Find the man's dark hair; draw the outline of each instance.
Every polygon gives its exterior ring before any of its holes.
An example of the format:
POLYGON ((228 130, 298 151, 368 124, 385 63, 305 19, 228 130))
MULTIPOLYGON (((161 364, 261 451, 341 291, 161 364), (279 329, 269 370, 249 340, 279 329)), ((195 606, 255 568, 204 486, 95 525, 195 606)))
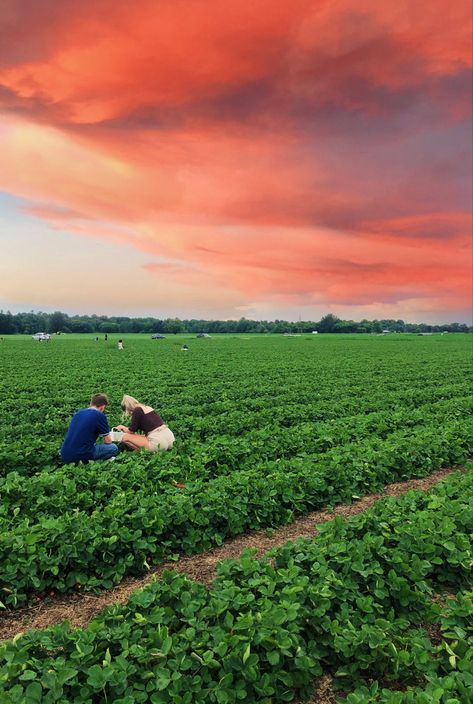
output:
POLYGON ((107 395, 101 393, 97 393, 92 395, 90 405, 93 406, 98 407, 103 406, 107 406, 109 402, 108 399, 107 395))

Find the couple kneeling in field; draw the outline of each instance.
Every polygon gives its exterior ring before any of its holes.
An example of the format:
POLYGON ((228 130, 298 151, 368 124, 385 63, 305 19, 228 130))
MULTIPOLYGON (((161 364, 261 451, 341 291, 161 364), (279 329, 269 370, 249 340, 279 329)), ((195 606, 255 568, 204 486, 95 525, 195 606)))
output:
POLYGON ((146 449, 152 452, 171 449, 174 442, 174 435, 156 411, 150 406, 141 403, 129 395, 124 395, 120 406, 125 416, 131 419, 128 427, 120 424, 111 430, 105 414, 105 410, 108 403, 108 397, 104 394, 97 393, 92 396, 90 406, 75 413, 72 419, 60 451, 61 457, 65 463, 83 461, 113 459, 118 452, 117 442, 121 442, 128 447, 134 450, 146 449), (97 444, 96 440, 100 435, 103 439, 103 443, 97 444), (144 434, 136 434, 140 430, 144 434))

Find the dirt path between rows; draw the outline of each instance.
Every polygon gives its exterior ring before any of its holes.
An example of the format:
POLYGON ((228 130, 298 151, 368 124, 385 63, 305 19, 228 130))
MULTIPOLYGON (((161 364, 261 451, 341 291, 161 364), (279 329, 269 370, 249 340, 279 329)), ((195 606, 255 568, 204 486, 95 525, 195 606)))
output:
POLYGON ((295 520, 292 524, 273 529, 271 533, 265 529, 250 532, 225 541, 222 545, 200 554, 189 556, 182 556, 178 562, 165 562, 138 578, 125 578, 118 586, 98 594, 83 593, 60 596, 52 601, 13 611, 2 612, 0 616, 0 640, 13 638, 16 634, 32 628, 42 629, 68 620, 73 628, 85 627, 91 619, 107 606, 126 602, 132 592, 150 582, 153 576, 159 579, 163 571, 171 569, 177 572, 185 574, 195 581, 210 585, 214 578, 217 563, 224 559, 237 558, 245 548, 255 548, 257 558, 273 548, 300 537, 313 537, 317 532, 315 525, 324 523, 337 516, 348 517, 363 512, 381 498, 389 496, 396 497, 412 489, 427 490, 459 467, 433 471, 427 478, 409 480, 389 485, 381 492, 367 495, 353 504, 342 504, 329 511, 321 510, 310 513, 295 520))

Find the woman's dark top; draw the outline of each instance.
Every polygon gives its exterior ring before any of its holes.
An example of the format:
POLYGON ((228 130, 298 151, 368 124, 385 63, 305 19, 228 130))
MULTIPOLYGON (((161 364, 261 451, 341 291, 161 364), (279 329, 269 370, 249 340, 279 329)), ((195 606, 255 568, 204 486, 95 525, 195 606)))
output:
POLYGON ((146 435, 164 424, 164 423, 160 415, 153 410, 145 414, 141 407, 137 407, 132 411, 131 421, 129 428, 130 432, 135 432, 139 430, 143 431, 146 435))

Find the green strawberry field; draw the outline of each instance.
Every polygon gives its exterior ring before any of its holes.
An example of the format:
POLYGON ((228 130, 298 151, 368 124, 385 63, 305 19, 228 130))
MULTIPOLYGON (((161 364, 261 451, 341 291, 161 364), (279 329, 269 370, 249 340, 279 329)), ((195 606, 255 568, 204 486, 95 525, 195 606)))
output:
POLYGON ((473 477, 469 460, 473 452, 472 336, 452 334, 423 337, 405 334, 359 335, 244 336, 222 335, 199 339, 185 334, 152 341, 149 335, 128 335, 120 351, 114 338, 62 334, 40 344, 24 336, 7 336, 0 344, 0 618, 49 598, 109 589, 126 577, 142 575, 163 561, 204 552, 234 536, 284 525, 311 511, 352 503, 394 482, 424 477, 440 467, 463 467, 427 492, 411 492, 397 499, 384 499, 357 517, 330 521, 315 539, 286 544, 260 560, 248 551, 238 560, 222 562, 211 589, 174 572, 134 593, 126 605, 110 607, 83 629, 69 629, 67 624, 46 630, 32 630, 0 645, 0 704, 79 703, 276 704, 309 698, 319 677, 330 675, 335 697, 350 704, 378 702, 385 704, 466 704, 473 701, 473 477), (115 460, 64 466, 58 452, 73 412, 88 405, 91 393, 101 391, 109 395, 107 414, 110 426, 122 423, 120 401, 125 392, 156 408, 177 437, 172 452, 153 454, 122 449, 115 460))

